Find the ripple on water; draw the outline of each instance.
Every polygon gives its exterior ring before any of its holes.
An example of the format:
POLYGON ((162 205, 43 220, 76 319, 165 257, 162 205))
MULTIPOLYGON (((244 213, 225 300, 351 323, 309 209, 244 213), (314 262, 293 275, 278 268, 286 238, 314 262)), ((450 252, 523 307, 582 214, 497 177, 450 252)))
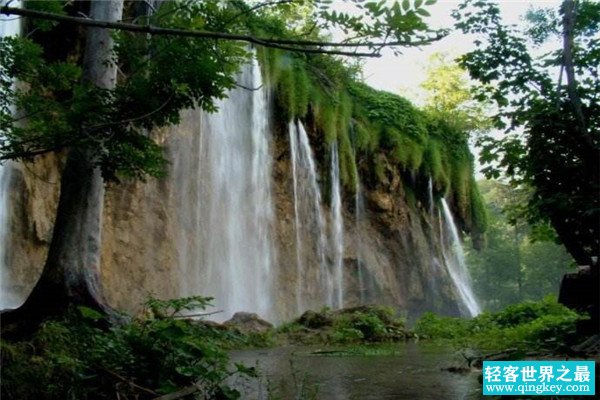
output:
MULTIPOLYGON (((303 390, 309 393, 317 390, 315 399, 418 399, 481 399, 481 386, 477 379, 477 373, 459 374, 443 371, 442 368, 460 363, 460 358, 450 350, 440 346, 408 343, 385 347, 385 351, 374 351, 372 355, 354 355, 350 352, 324 356, 312 354, 319 348, 290 346, 265 350, 253 350, 235 351, 231 353, 232 361, 250 366, 258 365, 262 375, 261 381, 243 382, 239 379, 233 383, 243 391, 243 399, 267 399, 270 391, 274 398, 293 399, 303 390)), ((314 398, 309 396, 299 398, 314 398)))

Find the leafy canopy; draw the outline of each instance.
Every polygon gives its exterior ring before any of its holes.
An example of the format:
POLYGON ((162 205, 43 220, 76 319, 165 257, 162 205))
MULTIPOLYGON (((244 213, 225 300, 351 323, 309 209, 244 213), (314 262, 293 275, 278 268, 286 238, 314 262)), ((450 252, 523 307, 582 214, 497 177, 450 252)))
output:
POLYGON ((454 13, 457 27, 465 33, 478 35, 477 48, 460 59, 460 64, 469 71, 472 78, 482 83, 476 96, 479 100, 494 103, 498 110, 494 118, 495 126, 505 132, 504 136, 484 135, 479 138, 481 148, 480 161, 489 165, 483 170, 489 178, 507 177, 515 185, 525 184, 535 188, 527 210, 531 222, 542 220, 550 221, 568 250, 580 264, 593 264, 593 257, 599 254, 599 235, 597 222, 600 216, 599 192, 600 128, 600 81, 597 68, 600 63, 600 42, 598 35, 600 24, 600 4, 590 1, 564 2, 560 10, 533 10, 528 13, 529 27, 520 29, 503 23, 498 6, 493 1, 467 0, 462 3, 454 13), (566 12, 568 4, 575 4, 573 34, 568 36, 566 12), (564 44, 570 42, 572 46, 556 46, 539 57, 531 50, 542 44, 564 44), (584 121, 580 122, 577 105, 580 101, 584 121), (569 64, 574 72, 574 79, 568 79, 569 64), (572 64, 565 56, 572 47, 572 64))
POLYGON ((487 115, 488 111, 486 105, 475 100, 472 93, 475 89, 475 84, 469 81, 467 72, 454 61, 448 59, 448 55, 441 53, 435 53, 430 57, 428 66, 426 70, 427 76, 421 86, 427 93, 425 108, 427 112, 448 120, 452 124, 459 130, 466 132, 470 136, 474 136, 478 133, 487 131, 490 127, 490 121, 487 115))
MULTIPOLYGON (((146 175, 158 176, 164 173, 165 162, 159 144, 146 133, 152 129, 178 122, 180 110, 196 106, 214 112, 213 99, 225 97, 227 90, 235 86, 235 74, 251 54, 242 42, 230 40, 225 36, 220 40, 191 38, 174 35, 148 35, 121 30, 115 33, 117 43, 113 61, 118 63, 120 72, 118 86, 113 90, 103 90, 81 81, 81 43, 70 43, 49 43, 49 38, 65 38, 64 29, 70 29, 74 37, 80 36, 75 28, 64 26, 54 21, 36 20, 36 29, 30 37, 2 38, 0 42, 1 79, 0 126, 2 133, 0 145, 0 159, 32 160, 37 155, 74 147, 90 150, 106 179, 117 179, 117 173, 142 178, 146 175), (19 111, 15 118, 12 107, 19 111)), ((353 48, 357 45, 379 51, 382 45, 394 44, 408 46, 431 40, 443 33, 430 31, 421 18, 428 14, 423 7, 433 0, 396 3, 354 1, 350 4, 361 13, 353 16, 351 11, 338 11, 331 0, 306 0, 256 3, 239 0, 224 1, 214 0, 199 1, 182 0, 162 2, 158 10, 150 15, 141 13, 134 5, 126 8, 125 19, 132 19, 136 24, 227 34, 263 35, 268 46, 282 46, 288 38, 287 47, 299 51, 326 51, 337 44, 326 41, 325 29, 338 29, 353 37, 343 45, 353 48), (304 24, 294 25, 296 10, 303 16, 304 24), (307 44, 306 39, 325 41, 325 45, 307 44)), ((59 14, 78 15, 86 12, 84 2, 53 1, 27 2, 26 6, 35 10, 59 14)))

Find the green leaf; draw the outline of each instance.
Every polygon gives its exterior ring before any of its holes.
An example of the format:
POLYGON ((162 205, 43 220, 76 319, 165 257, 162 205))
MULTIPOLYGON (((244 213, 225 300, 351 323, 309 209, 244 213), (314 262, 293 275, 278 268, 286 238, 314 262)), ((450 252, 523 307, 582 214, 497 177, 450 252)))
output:
POLYGON ((104 318, 104 316, 99 312, 93 309, 83 306, 79 306, 78 309, 82 316, 87 319, 94 321, 97 321, 104 318))
POLYGON ((409 0, 403 0, 402 3, 402 8, 404 11, 408 11, 410 8, 410 4, 409 0))

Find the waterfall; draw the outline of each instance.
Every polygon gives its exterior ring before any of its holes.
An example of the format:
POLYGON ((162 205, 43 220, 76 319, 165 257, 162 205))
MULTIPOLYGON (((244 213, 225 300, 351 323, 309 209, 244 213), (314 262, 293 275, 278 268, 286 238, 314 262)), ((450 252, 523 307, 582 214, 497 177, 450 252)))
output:
POLYGON ((301 225, 299 207, 299 189, 298 185, 299 177, 298 166, 299 162, 298 149, 298 141, 297 128, 293 121, 290 121, 288 127, 292 165, 293 181, 294 205, 295 230, 296 248, 296 285, 295 292, 297 312, 299 315, 304 308, 302 297, 302 286, 304 281, 303 276, 302 250, 301 225))
POLYGON ((297 265, 296 288, 295 287, 298 313, 306 310, 305 294, 315 282, 310 282, 305 272, 311 260, 311 256, 315 254, 320 265, 317 285, 325 289, 327 305, 333 306, 333 294, 334 290, 332 277, 328 270, 326 260, 326 246, 325 223, 322 208, 322 198, 317 178, 316 165, 305 128, 300 121, 296 123, 292 121, 289 125, 290 146, 293 177, 295 224, 297 265))
POLYGON ((363 241, 362 234, 363 234, 364 226, 365 210, 364 199, 358 171, 356 171, 357 181, 356 180, 355 207, 355 225, 357 242, 356 245, 357 271, 359 296, 360 304, 364 304, 367 302, 368 290, 365 273, 363 241))
POLYGON ((446 230, 452 250, 450 256, 445 248, 446 244, 444 240, 443 229, 441 229, 441 242, 445 264, 450 277, 456 288, 458 294, 466 310, 471 317, 478 315, 481 311, 478 303, 472 291, 470 276, 467 267, 463 250, 458 231, 451 212, 444 198, 441 201, 446 230))
POLYGON ((428 190, 429 210, 429 214, 432 219, 434 215, 434 206, 433 185, 432 178, 430 177, 428 181, 428 190))
POLYGON ((341 308, 344 306, 344 247, 343 222, 341 198, 339 159, 338 146, 336 141, 331 147, 331 230, 332 248, 334 268, 333 272, 334 290, 335 298, 334 307, 341 308))
POLYGON ((238 311, 256 312, 264 318, 274 318, 273 283, 274 245, 271 231, 274 217, 271 183, 272 158, 270 148, 270 110, 267 93, 263 88, 260 68, 255 57, 252 62, 244 66, 237 80, 239 87, 229 91, 228 98, 216 102, 218 113, 201 115, 199 138, 191 149, 191 161, 175 163, 175 174, 183 191, 180 214, 187 238, 181 239, 180 261, 186 283, 182 288, 186 295, 201 295, 214 297, 215 309, 224 311, 214 318, 225 320, 238 311))
MULTIPOLYGON (((6 249, 8 242, 9 228, 8 230, 9 218, 9 197, 11 173, 11 167, 10 162, 5 162, 0 165, 0 310, 10 308, 18 307, 25 300, 20 298, 11 288, 11 276, 7 262, 7 253, 6 249)), ((16 18, 13 16, 3 16, 0 19, 0 37, 14 36, 19 35, 21 27, 21 18, 16 18)), ((21 7, 21 0, 13 2, 12 7, 21 7)), ((0 2, 2 5, 6 2, 0 2)))

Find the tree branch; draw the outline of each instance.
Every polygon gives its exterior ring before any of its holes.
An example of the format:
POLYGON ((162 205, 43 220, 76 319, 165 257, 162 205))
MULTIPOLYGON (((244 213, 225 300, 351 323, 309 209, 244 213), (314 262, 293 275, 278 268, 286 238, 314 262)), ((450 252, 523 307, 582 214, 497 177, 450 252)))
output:
POLYGON ((155 398, 152 400, 174 400, 179 399, 192 394, 199 391, 200 389, 198 386, 192 385, 179 390, 175 392, 172 392, 155 398))
POLYGON ((87 133, 91 133, 110 127, 118 125, 128 124, 134 122, 145 119, 160 111, 165 107, 166 107, 171 100, 173 96, 172 94, 166 101, 157 108, 143 115, 122 120, 105 123, 83 128, 83 131, 87 133))
POLYGON ((70 145, 68 144, 59 144, 52 147, 33 150, 26 150, 18 152, 12 152, 9 154, 5 154, 0 157, 0 161, 12 160, 21 159, 27 159, 31 158, 48 153, 58 151, 70 145))
POLYGON ((235 34, 231 33, 156 27, 151 25, 138 25, 129 23, 94 20, 86 18, 62 15, 34 10, 4 6, 0 8, 0 13, 8 15, 17 15, 34 18, 82 25, 101 28, 120 30, 158 35, 166 35, 212 39, 241 41, 267 47, 297 52, 339 55, 358 57, 381 57, 379 51, 367 52, 353 52, 323 49, 322 47, 333 47, 358 48, 364 47, 375 48, 399 46, 418 46, 428 44, 442 38, 446 34, 439 34, 432 38, 417 41, 371 42, 350 43, 269 38, 261 38, 249 35, 235 34))
POLYGON ((581 100, 577 91, 577 84, 574 67, 573 57, 573 53, 575 18, 575 2, 572 0, 565 0, 563 3, 563 11, 564 15, 563 20, 563 58, 561 66, 561 71, 563 66, 566 73, 567 81, 567 92, 573 108, 580 133, 585 138, 589 145, 593 145, 587 134, 586 122, 583 114, 581 100))
POLYGON ((101 370, 118 379, 127 384, 131 387, 138 390, 154 396, 156 396, 158 393, 153 390, 144 387, 137 384, 131 380, 117 373, 106 368, 101 367, 101 370))
POLYGON ((220 310, 211 312, 203 313, 189 314, 181 315, 173 315, 172 318, 186 318, 203 317, 212 315, 220 313, 224 312, 222 311, 224 310, 220 310))

